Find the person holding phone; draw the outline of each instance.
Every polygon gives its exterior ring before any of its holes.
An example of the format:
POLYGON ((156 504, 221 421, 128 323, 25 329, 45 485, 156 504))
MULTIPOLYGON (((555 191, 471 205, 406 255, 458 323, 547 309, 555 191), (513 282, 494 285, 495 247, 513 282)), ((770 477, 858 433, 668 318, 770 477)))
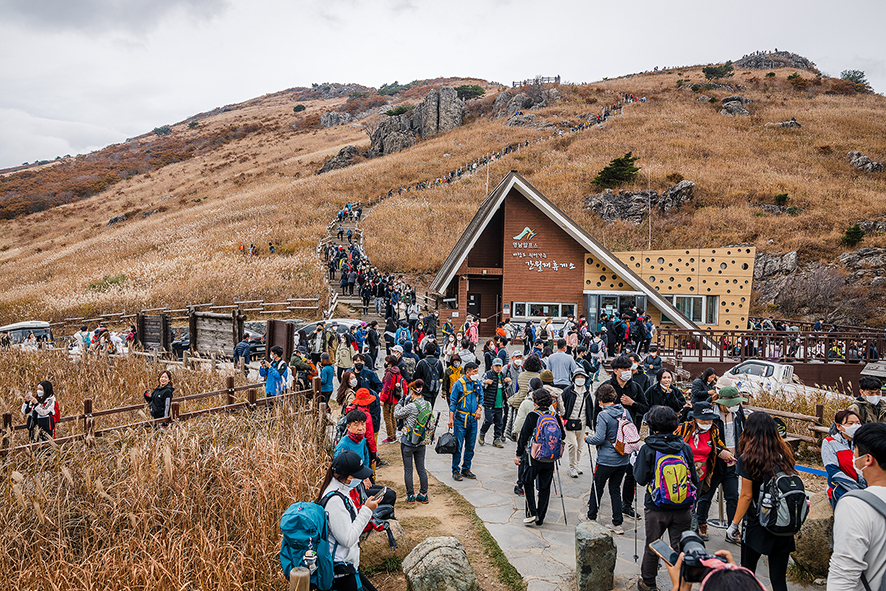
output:
POLYGON ((356 510, 348 494, 372 474, 371 468, 365 464, 357 453, 351 450, 344 450, 334 458, 320 487, 321 493, 317 502, 324 506, 328 520, 328 540, 330 551, 333 555, 334 567, 334 580, 331 589, 335 591, 355 591, 359 589, 372 591, 376 589, 365 575, 359 571, 360 555, 360 536, 372 517, 372 512, 377 509, 379 503, 376 497, 369 497, 362 506, 356 510))
POLYGON ((30 441, 35 442, 54 438, 54 430, 60 414, 54 394, 52 383, 48 381, 41 381, 36 388, 36 395, 29 392, 25 397, 21 410, 26 415, 30 441))

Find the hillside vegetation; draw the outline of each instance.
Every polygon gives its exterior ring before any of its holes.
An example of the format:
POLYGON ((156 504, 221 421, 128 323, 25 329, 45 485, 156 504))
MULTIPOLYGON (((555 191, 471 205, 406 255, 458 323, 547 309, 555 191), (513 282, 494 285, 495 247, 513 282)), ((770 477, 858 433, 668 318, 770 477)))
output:
MULTIPOLYGON (((313 249, 337 207, 436 177, 508 144, 550 136, 551 130, 503 126, 504 119, 489 119, 497 87, 483 82, 487 96, 467 102, 466 125, 395 154, 317 176, 312 174, 348 143, 364 150, 369 140, 364 128, 383 114, 331 129, 316 126, 322 112, 412 104, 445 82, 439 79, 384 97, 370 91, 326 98, 321 88, 272 94, 201 118, 198 125, 175 124, 166 138, 200 137, 261 124, 255 131, 151 171, 120 180, 98 195, 0 223, 0 287, 6 296, 0 306, 0 321, 31 317, 46 318, 189 302, 318 295, 326 288, 313 249), (238 243, 255 243, 264 254, 246 259, 237 250, 238 243), (106 288, 89 288, 108 276, 126 279, 106 288), (267 242, 278 244, 281 255, 267 255, 267 242), (109 218, 122 215, 127 220, 107 227, 109 218)), ((668 217, 653 216, 653 248, 720 246, 733 243, 754 243, 760 252, 799 251, 802 260, 830 260, 844 249, 839 241, 848 224, 881 216, 886 175, 861 173, 848 165, 845 153, 856 149, 876 160, 886 160, 886 125, 881 116, 886 98, 857 92, 834 80, 801 70, 799 85, 789 69, 767 78, 765 71, 738 71, 720 82, 745 87, 737 93, 753 100, 748 118, 719 115, 720 104, 696 100, 701 93, 718 100, 736 91, 678 88, 678 84, 705 83, 699 67, 629 76, 587 85, 559 87, 563 100, 533 112, 565 130, 628 91, 647 98, 646 102, 633 104, 601 127, 536 143, 490 165, 490 190, 511 168, 519 172, 587 229, 614 250, 646 248, 646 228, 620 222, 607 224, 583 209, 584 197, 597 191, 590 181, 612 159, 632 151, 641 170, 635 188, 645 188, 651 170, 651 186, 661 191, 681 177, 696 182, 695 203, 668 217), (786 193, 794 215, 773 215, 753 207, 786 193), (764 126, 793 116, 804 126, 800 130, 764 126)), ((365 222, 368 256, 383 270, 433 275, 486 195, 485 170, 474 177, 443 187, 387 199, 365 222)), ((868 235, 863 246, 886 246, 886 237, 868 235)), ((446 85, 475 84, 473 79, 447 79, 446 85)))

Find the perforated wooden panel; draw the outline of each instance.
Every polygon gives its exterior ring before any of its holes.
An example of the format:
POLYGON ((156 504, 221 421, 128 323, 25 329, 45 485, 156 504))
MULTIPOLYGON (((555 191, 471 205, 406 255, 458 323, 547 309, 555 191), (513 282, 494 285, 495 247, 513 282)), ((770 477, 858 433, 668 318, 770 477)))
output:
POLYGON ((615 292, 626 291, 634 291, 634 289, 625 281, 598 259, 589 253, 585 253, 584 280, 584 289, 597 291, 602 290, 615 292))

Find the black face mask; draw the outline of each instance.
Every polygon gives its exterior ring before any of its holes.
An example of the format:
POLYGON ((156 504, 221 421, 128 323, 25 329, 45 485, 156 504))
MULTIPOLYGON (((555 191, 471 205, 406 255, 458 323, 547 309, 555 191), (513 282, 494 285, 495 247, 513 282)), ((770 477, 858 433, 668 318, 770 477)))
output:
POLYGON ((362 371, 363 367, 364 369, 364 364, 356 364, 355 362, 354 367, 357 373, 358 372, 362 371))

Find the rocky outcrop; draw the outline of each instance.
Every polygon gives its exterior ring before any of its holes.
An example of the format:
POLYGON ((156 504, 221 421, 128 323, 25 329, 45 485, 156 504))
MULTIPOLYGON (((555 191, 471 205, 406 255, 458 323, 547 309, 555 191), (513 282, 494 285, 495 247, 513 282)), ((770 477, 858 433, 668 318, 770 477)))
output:
POLYGON ((774 254, 758 253, 755 258, 754 270, 753 275, 754 281, 762 280, 795 272, 798 268, 798 256, 796 250, 785 254, 778 253, 774 254))
POLYGON ((457 93, 453 87, 445 86, 438 91, 432 89, 421 103, 417 105, 413 113, 413 128, 421 137, 426 139, 436 134, 451 130, 462 125, 464 117, 464 102, 458 98, 457 93))
MULTIPOLYGON (((737 89, 732 86, 725 84, 721 84, 708 81, 706 82, 687 83, 679 87, 680 89, 705 90, 726 90, 733 92, 737 89)), ((738 85, 735 85, 739 90, 742 88, 738 85)))
POLYGON ((509 91, 505 90, 497 95, 493 103, 492 111, 494 119, 507 116, 507 106, 512 96, 509 91))
POLYGON ((620 220, 629 221, 634 224, 640 224, 647 213, 649 204, 663 213, 669 213, 677 210, 686 202, 692 199, 692 192, 695 185, 692 181, 684 180, 664 191, 660 196, 656 190, 646 191, 619 191, 618 195, 607 189, 602 193, 585 197, 585 209, 593 210, 597 214, 605 221, 610 222, 620 220))
POLYGON ((790 52, 784 51, 748 55, 737 61, 732 65, 737 69, 741 68, 748 69, 766 69, 768 70, 789 67, 787 68, 802 69, 816 71, 815 64, 806 58, 790 52))
POLYGON ((327 161, 317 173, 320 174, 338 169, 345 168, 355 163, 353 159, 365 155, 360 153, 353 145, 348 145, 341 149, 337 155, 327 161))
POLYGON ((852 151, 847 154, 850 165, 865 172, 884 172, 884 164, 879 162, 874 162, 868 157, 861 154, 860 152, 852 151))
POLYGON ((398 152, 415 144, 416 139, 413 130, 413 120, 406 114, 391 116, 382 121, 378 127, 371 135, 371 143, 368 156, 373 158, 398 152))
POLYGON ((415 591, 481 591, 481 587, 467 556, 464 548, 456 537, 432 537, 426 539, 414 548, 401 563, 409 588, 415 591))
POLYGON ((320 122, 324 127, 331 127, 343 125, 352 122, 352 115, 345 112, 326 112, 321 115, 320 122))
POLYGON ((746 116, 750 115, 749 111, 744 108, 742 101, 735 100, 730 102, 723 103, 723 107, 720 112, 721 115, 734 116, 746 116))
POLYGON ((726 103, 733 102, 737 101, 743 104, 751 104, 753 101, 742 96, 738 95, 732 95, 721 99, 721 103, 725 105, 726 103))
POLYGON ((126 220, 126 216, 120 215, 122 216, 116 216, 111 218, 107 224, 107 226, 115 225, 115 224, 123 222, 126 220))
POLYGON ((865 247, 850 252, 844 253, 839 256, 839 260, 848 270, 853 271, 872 269, 879 269, 886 268, 886 249, 865 247))
POLYGON ((523 127, 539 129, 551 129, 556 127, 555 125, 533 114, 523 114, 517 115, 515 114, 507 119, 504 125, 511 127, 523 127))
POLYGON ((764 126, 771 127, 797 128, 802 128, 800 123, 796 121, 796 119, 792 117, 790 120, 782 122, 767 122, 764 126))
POLYGON ((880 220, 867 220, 858 222, 861 229, 867 234, 871 234, 882 233, 886 232, 886 221, 880 220))
POLYGON ((795 539, 796 550, 791 555, 795 562, 805 570, 819 577, 826 577, 828 573, 829 562, 832 551, 830 545, 833 532, 833 512, 826 492, 817 492, 810 499, 810 508, 807 517, 795 539))
POLYGON ((704 102, 709 101, 712 99, 711 98, 705 95, 700 95, 696 100, 696 102, 704 102))

